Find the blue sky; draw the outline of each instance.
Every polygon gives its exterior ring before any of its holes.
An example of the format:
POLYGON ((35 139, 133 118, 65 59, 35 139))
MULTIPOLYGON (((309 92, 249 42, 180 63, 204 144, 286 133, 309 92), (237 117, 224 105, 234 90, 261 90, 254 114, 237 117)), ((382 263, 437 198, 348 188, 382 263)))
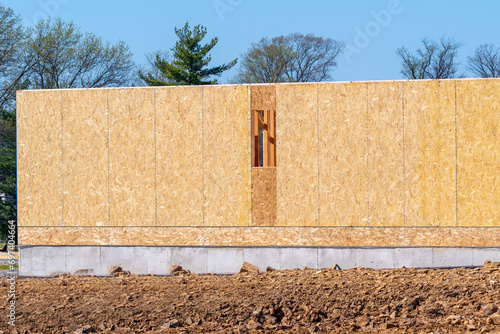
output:
MULTIPOLYGON (((238 57, 249 48, 252 42, 257 42, 263 37, 272 37, 295 32, 343 40, 348 46, 347 52, 339 58, 339 66, 333 73, 334 81, 385 80, 402 79, 400 72, 400 62, 395 53, 397 48, 404 45, 413 50, 419 47, 422 37, 436 39, 444 35, 464 43, 460 51, 461 72, 468 76, 465 70, 466 57, 472 55, 477 46, 483 43, 492 43, 500 47, 499 27, 500 0, 456 0, 452 1, 424 0, 331 0, 327 1, 267 0, 145 0, 139 1, 119 0, 0 0, 1 5, 10 7, 25 20, 26 25, 32 24, 39 18, 51 16, 73 21, 85 31, 92 32, 112 42, 122 39, 130 45, 135 61, 139 64, 146 62, 144 54, 160 49, 169 50, 176 41, 174 27, 182 27, 187 20, 192 25, 201 24, 207 27, 209 38, 217 36, 220 42, 212 51, 213 66, 218 65, 238 57)), ((236 73, 234 68, 219 78, 223 84, 236 73)))

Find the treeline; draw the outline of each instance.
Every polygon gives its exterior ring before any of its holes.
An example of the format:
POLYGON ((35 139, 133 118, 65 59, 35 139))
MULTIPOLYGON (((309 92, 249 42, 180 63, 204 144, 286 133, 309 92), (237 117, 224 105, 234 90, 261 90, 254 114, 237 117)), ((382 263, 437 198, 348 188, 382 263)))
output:
MULTIPOLYGON (((27 28, 23 26, 20 17, 9 8, 0 5, 0 235, 5 236, 8 220, 16 218, 16 159, 15 94, 18 89, 92 88, 126 86, 205 85, 218 83, 216 77, 237 65, 236 75, 228 81, 236 83, 320 82, 333 79, 332 75, 346 46, 343 41, 298 33, 270 38, 266 37, 253 44, 238 59, 234 59, 225 64, 212 67, 210 53, 219 41, 217 37, 203 44, 208 30, 200 24, 191 28, 187 22, 182 28, 174 28, 178 39, 170 50, 160 50, 146 55, 146 65, 138 66, 133 62, 130 48, 123 40, 113 44, 90 32, 83 32, 74 22, 65 22, 59 19, 40 21, 33 27, 27 28)), ((466 76, 466 72, 461 73, 457 60, 461 43, 450 38, 441 37, 438 41, 423 38, 421 47, 413 52, 403 46, 395 51, 401 61, 401 74, 408 79, 442 79, 466 76)), ((500 76, 500 48, 490 44, 482 44, 476 49, 475 54, 467 58, 466 71, 472 76, 484 78, 500 76)))
MULTIPOLYGON (((397 50, 397 54, 400 58, 402 62, 401 74, 407 79, 444 79, 467 76, 466 73, 459 73, 459 63, 457 62, 458 52, 463 43, 450 38, 442 37, 437 42, 426 38, 422 40, 422 47, 418 49, 414 52, 410 52, 406 47, 402 46, 397 50)), ((488 78, 500 77, 500 48, 492 44, 481 44, 476 50, 474 55, 467 57, 466 71, 473 77, 488 78)))
MULTIPOLYGON (((236 75, 228 81, 232 83, 313 82, 332 80, 332 74, 345 47, 345 43, 339 40, 295 33, 271 38, 266 37, 253 44, 239 58, 218 66, 210 67, 210 52, 218 42, 217 36, 204 45, 207 29, 199 24, 192 29, 187 23, 183 28, 174 28, 178 39, 170 50, 160 50, 146 56, 146 66, 135 66, 130 48, 123 40, 113 44, 90 32, 83 32, 72 22, 65 22, 59 19, 39 22, 34 27, 24 28, 20 18, 10 9, 0 5, 0 109, 11 110, 15 108, 15 91, 20 89, 89 88, 152 85, 194 85, 219 83, 214 78, 238 64, 236 75)), ((422 47, 413 52, 402 46, 396 52, 401 61, 401 74, 408 79, 441 79, 467 76, 484 77, 498 77, 500 73, 500 48, 490 44, 479 45, 474 55, 467 58, 466 71, 459 73, 458 52, 462 44, 452 39, 443 37, 438 41, 423 38, 422 47)))
MULTIPOLYGON (((272 38, 265 37, 253 44, 237 59, 215 67, 209 67, 211 61, 210 52, 217 44, 219 38, 213 38, 207 44, 202 43, 207 33, 206 28, 198 24, 192 30, 187 23, 184 27, 175 29, 178 40, 169 51, 162 50, 146 55, 146 66, 139 67, 134 64, 129 46, 123 40, 113 44, 90 32, 82 32, 76 24, 58 19, 51 21, 39 21, 34 27, 24 28, 21 19, 11 9, 0 5, 0 109, 13 109, 16 89, 89 88, 143 85, 192 85, 217 83, 216 77, 238 64, 237 74, 228 81, 232 83, 306 82, 332 80, 332 74, 345 47, 345 42, 334 39, 296 33, 272 38)), ((498 77, 500 73, 500 48, 490 44, 481 44, 474 54, 467 58, 466 71, 459 73, 458 52, 462 44, 450 38, 443 37, 438 41, 423 38, 422 47, 413 52, 402 46, 396 52, 401 61, 401 74, 408 79, 441 79, 467 76, 484 77, 498 77)))
POLYGON ((12 10, 4 7, 0 7, 0 108, 14 108, 15 92, 19 89, 90 88, 130 85, 134 66, 129 46, 123 41, 113 44, 109 42, 105 42, 99 37, 91 33, 84 33, 72 22, 64 22, 59 19, 52 21, 39 21, 34 28, 23 28, 20 17, 14 14, 12 10))

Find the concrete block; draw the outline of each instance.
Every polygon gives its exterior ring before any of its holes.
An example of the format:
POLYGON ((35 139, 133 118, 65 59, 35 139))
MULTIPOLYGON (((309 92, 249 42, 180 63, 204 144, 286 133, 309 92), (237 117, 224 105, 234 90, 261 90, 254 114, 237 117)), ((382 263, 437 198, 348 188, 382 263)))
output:
POLYGON ((472 248, 433 248, 433 261, 434 267, 465 267, 473 265, 472 252, 472 248))
POLYGON ((394 248, 394 267, 396 268, 407 267, 405 268, 420 267, 433 267, 433 255, 432 248, 394 248))
POLYGON ((243 262, 243 248, 207 248, 207 271, 213 273, 235 273, 239 271, 243 262))
POLYGON ((347 269, 352 268, 356 266, 355 249, 351 248, 318 248, 318 268, 331 268, 336 264, 342 269, 347 269))
POLYGON ((394 258, 394 249, 390 248, 355 248, 356 267, 365 267, 377 269, 394 268, 395 259, 394 258))
POLYGON ((130 246, 102 246, 101 249, 101 258, 100 269, 98 274, 107 274, 108 270, 110 266, 118 266, 122 267, 124 271, 129 271, 134 274, 141 274, 147 272, 147 267, 145 261, 138 260, 137 256, 142 254, 135 251, 139 247, 130 246))
POLYGON ((138 247, 137 254, 141 261, 145 261, 146 265, 146 272, 143 274, 167 274, 171 259, 171 247, 138 247))
POLYGON ((343 270, 355 267, 387 268, 408 267, 445 267, 480 266, 487 260, 500 261, 500 248, 361 248, 321 247, 317 248, 279 247, 249 247, 245 248, 219 247, 111 246, 20 246, 20 276, 49 276, 58 272, 74 272, 80 269, 93 269, 95 274, 100 275, 106 274, 110 266, 119 266, 136 274, 166 274, 170 265, 180 265, 184 268, 196 273, 237 273, 244 261, 258 266, 260 271, 264 271, 268 265, 276 269, 290 269, 307 267, 314 268, 328 268, 338 264, 343 270))
POLYGON ((72 274, 76 271, 82 269, 90 269, 94 270, 94 274, 98 274, 100 267, 100 246, 65 246, 65 271, 66 271, 72 274))
POLYGON ((22 275, 33 276, 49 276, 55 273, 65 272, 65 247, 49 246, 34 246, 31 249, 31 270, 22 275))
POLYGON ((173 265, 178 265, 182 266, 184 270, 189 270, 194 273, 207 273, 207 248, 201 247, 170 247, 170 262, 168 266, 173 265))
POLYGON ((19 246, 19 275, 22 276, 29 276, 29 274, 32 270, 32 253, 33 247, 31 246, 19 246))
POLYGON ((280 251, 281 266, 274 269, 293 269, 297 268, 301 269, 305 266, 315 269, 318 268, 318 253, 316 248, 293 248, 281 248, 280 251))
POLYGON ((494 262, 500 262, 500 248, 473 248, 472 251, 472 264, 475 266, 481 266, 485 263, 484 262, 488 260, 494 262))
POLYGON ((256 247, 254 248, 245 248, 243 252, 243 261, 250 263, 258 267, 261 272, 265 271, 268 266, 272 267, 276 269, 280 266, 280 252, 278 248, 270 247, 256 247))

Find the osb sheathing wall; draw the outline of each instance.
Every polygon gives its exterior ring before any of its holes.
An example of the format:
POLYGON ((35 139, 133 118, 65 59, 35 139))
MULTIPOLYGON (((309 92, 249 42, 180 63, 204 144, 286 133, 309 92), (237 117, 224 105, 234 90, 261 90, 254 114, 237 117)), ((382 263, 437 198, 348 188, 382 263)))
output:
POLYGON ((251 222, 251 172, 250 101, 248 86, 212 86, 203 88, 203 156, 204 200, 204 226, 249 226, 251 222))
POLYGON ((203 226, 203 184, 202 151, 202 119, 203 91, 201 87, 173 87, 155 89, 156 121, 156 192, 157 226, 203 226))
POLYGON ((457 213, 459 226, 500 226, 500 93, 500 80, 475 80, 473 81, 457 81, 457 158, 458 172, 457 176, 458 188, 458 198, 457 213))
POLYGON ((62 150, 63 169, 62 173, 63 189, 63 203, 68 203, 63 211, 63 219, 65 226, 107 226, 109 222, 108 194, 108 127, 107 90, 66 90, 61 92, 62 104, 62 127, 63 131, 62 150))
POLYGON ((321 226, 368 226, 368 204, 367 127, 367 99, 361 97, 366 96, 367 90, 366 83, 347 83, 340 85, 322 84, 318 85, 319 104, 318 108, 319 120, 319 159, 321 163, 319 167, 319 182, 320 186, 319 197, 320 206, 319 211, 321 226))
POLYGON ((500 150, 499 140, 500 108, 497 98, 500 88, 500 79, 477 80, 416 81, 147 88, 95 90, 29 91, 18 92, 18 202, 21 245, 149 245, 264 246, 444 246, 492 247, 500 246, 500 150), (272 169, 251 168, 250 110, 261 104, 272 109, 274 103, 276 110, 277 167, 272 169))
POLYGON ((403 83, 398 82, 367 83, 368 114, 367 127, 368 135, 367 139, 368 143, 368 222, 369 226, 404 226, 404 180, 403 173, 404 169, 403 158, 403 102, 402 98, 403 90, 403 83))
POLYGON ((148 89, 114 89, 108 91, 109 129, 109 196, 110 226, 155 226, 155 221, 155 140, 155 111, 154 90, 148 89))
POLYGON ((28 94, 22 93, 17 95, 17 156, 18 208, 18 226, 62 226, 63 203, 62 155, 62 120, 61 107, 62 103, 60 91, 33 91, 28 94))
POLYGON ((276 153, 277 207, 277 222, 279 226, 318 226, 319 219, 318 214, 318 129, 317 85, 305 84, 285 84, 276 86, 276 132, 277 144, 276 153))
POLYGON ((404 156, 405 178, 405 220, 407 226, 457 226, 456 207, 456 174, 455 97, 455 81, 409 81, 404 84, 405 103, 404 108, 405 126, 404 130, 405 140, 404 156))
POLYGON ((277 209, 276 168, 252 168, 252 226, 276 226, 277 220, 277 209))
MULTIPOLYGON (((277 226, 277 192, 276 167, 260 167, 258 168, 252 168, 251 186, 252 206, 252 217, 251 226, 277 226)), ((255 85, 250 87, 251 99, 251 110, 267 110, 269 111, 276 110, 276 85, 255 85)))

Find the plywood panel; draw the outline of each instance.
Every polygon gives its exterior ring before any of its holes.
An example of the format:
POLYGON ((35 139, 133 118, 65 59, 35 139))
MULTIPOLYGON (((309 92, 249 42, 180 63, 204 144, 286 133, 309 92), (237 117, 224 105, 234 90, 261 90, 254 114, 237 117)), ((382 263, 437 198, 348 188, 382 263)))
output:
POLYGON ((293 227, 236 227, 234 228, 204 228, 204 244, 207 246, 302 246, 302 228, 293 227))
POLYGON ((109 224, 108 205, 108 129, 107 90, 63 90, 62 94, 63 114, 63 176, 64 226, 104 226, 109 224))
POLYGON ((404 112, 405 122, 404 126, 405 148, 405 206, 406 218, 405 225, 410 226, 456 226, 456 161, 455 138, 455 81, 409 81, 404 83, 404 112))
POLYGON ((303 245, 318 247, 322 246, 341 247, 396 247, 404 244, 404 228, 384 228, 348 227, 332 228, 303 228, 303 245))
POLYGON ((157 179, 157 225, 162 226, 203 226, 203 178, 202 155, 202 87, 167 87, 165 88, 156 88, 156 157, 157 165, 156 169, 157 179))
POLYGON ((402 227, 388 228, 303 228, 303 246, 362 247, 469 247, 497 247, 500 243, 500 228, 484 228, 428 227, 406 228, 402 227))
POLYGON ((367 83, 351 83, 333 84, 329 83, 318 85, 319 103, 319 212, 321 226, 366 226, 368 222, 367 126, 367 83))
POLYGON ((94 245, 167 246, 266 246, 345 247, 497 247, 500 243, 500 228, 475 228, 437 227, 397 228, 336 227, 330 228, 290 227, 217 227, 209 228, 171 227, 19 227, 19 241, 21 245, 94 245))
POLYGON ((457 80, 457 124, 458 136, 457 149, 458 171, 458 226, 500 226, 500 102, 499 98, 500 86, 500 79, 490 80, 457 80))
POLYGON ((405 232, 405 246, 416 247, 499 247, 500 243, 500 228, 441 228, 407 228, 405 232))
POLYGON ((368 172, 369 182, 369 226, 404 226, 403 152, 403 122, 402 99, 402 82, 376 82, 368 84, 368 101, 369 105, 368 116, 368 162, 369 168, 368 172))
POLYGON ((110 241, 109 237, 110 229, 103 227, 19 227, 19 243, 22 245, 99 245, 109 245, 110 241))
POLYGON ((250 136, 250 102, 248 86, 212 86, 203 88, 203 125, 204 129, 203 150, 204 185, 204 226, 249 226, 251 218, 251 159, 250 136))
POLYGON ((250 85, 251 95, 251 110, 276 110, 276 85, 250 85))
POLYGON ((137 88, 133 89, 109 89, 109 127, 110 191, 110 225, 115 226, 150 226, 155 225, 155 149, 154 118, 154 92, 152 88, 137 88))
POLYGON ((318 226, 318 123, 317 84, 281 84, 276 86, 277 109, 276 122, 277 158, 277 197, 278 209, 277 220, 279 226, 318 226))
POLYGON ((203 228, 175 227, 119 227, 119 228, 110 228, 110 245, 117 245, 150 246, 199 246, 203 244, 203 228))
POLYGON ((62 217, 62 132, 61 109, 61 91, 20 91, 17 95, 17 147, 18 203, 18 226, 59 226, 63 224, 62 217))
POLYGON ((276 192, 276 168, 252 168, 252 226, 275 226, 276 224, 277 207, 276 192))

